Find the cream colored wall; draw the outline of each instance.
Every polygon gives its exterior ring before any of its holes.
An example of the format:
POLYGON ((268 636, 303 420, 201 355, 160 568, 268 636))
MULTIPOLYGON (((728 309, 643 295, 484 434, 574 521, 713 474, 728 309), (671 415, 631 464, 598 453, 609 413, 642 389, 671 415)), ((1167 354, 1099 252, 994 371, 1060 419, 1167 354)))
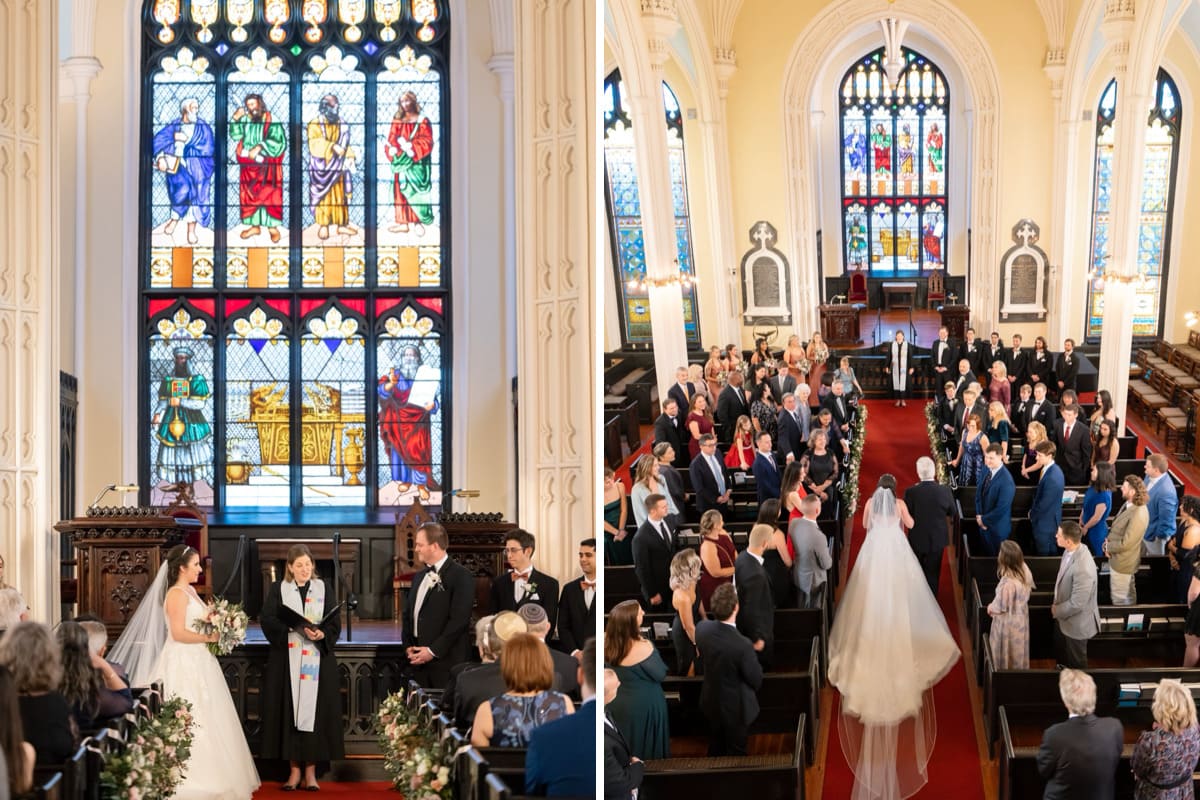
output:
MULTIPOLYGON (((769 219, 780 231, 780 248, 790 255, 802 246, 809 247, 816 232, 787 230, 781 80, 786 61, 794 42, 824 3, 807 0, 786 4, 763 0, 747 0, 738 16, 734 39, 738 68, 730 82, 728 110, 735 231, 745 230, 755 219, 769 219)), ((998 258, 1009 245, 1007 233, 1018 219, 1029 216, 1045 226, 1050 214, 1049 179, 1051 164, 1052 111, 1048 82, 1041 68, 1047 40, 1035 0, 996 3, 985 0, 971 0, 954 4, 984 34, 998 67, 1001 93, 1000 159, 1000 212, 996 224, 1002 233, 1000 253, 973 253, 974 259, 998 258)), ((824 259, 826 274, 832 274, 840 263, 840 233, 825 229, 824 259)), ((1029 337, 1045 331, 1045 324, 1001 325, 1001 333, 1019 330, 1029 337)), ((954 168, 964 170, 965 136, 951 145, 954 168)), ((836 158, 836 141, 822 141, 824 158, 836 158)), ((849 62, 826 67, 840 76, 849 62)), ((950 204, 965 203, 965 197, 951 197, 950 204)), ((964 92, 959 92, 956 102, 965 102, 964 92)), ((829 42, 830 51, 836 49, 839 42, 829 42)), ((824 192, 838 191, 826 183, 824 192)), ((1043 238, 1054 235, 1043 227, 1043 238)))
MULTIPOLYGON (((453 176, 454 390, 453 476, 447 478, 447 488, 469 488, 481 491, 470 510, 503 511, 512 519, 514 498, 508 488, 515 472, 514 452, 504 452, 505 409, 510 408, 509 378, 504 368, 512 315, 520 309, 506 309, 507 280, 501 255, 506 243, 501 219, 503 154, 502 107, 495 76, 487 69, 492 50, 488 3, 459 1, 456 17, 453 61, 461 55, 465 70, 453 100, 455 137, 465 145, 453 176)), ((138 432, 136 381, 140 320, 136 318, 138 281, 137 249, 136 148, 129 140, 130 120, 137 121, 136 47, 141 37, 126 0, 100 0, 96 37, 97 54, 105 69, 95 81, 89 112, 88 233, 93 266, 83 288, 88 298, 85 360, 87 373, 80 393, 89 417, 80 452, 83 465, 79 504, 84 505, 98 486, 136 478, 138 432)), ((64 314, 61 336, 69 344, 74 331, 71 314, 64 314)), ((70 236, 64 224, 63 253, 69 255, 70 236)), ((61 142, 69 148, 74 137, 65 130, 61 142)), ((64 275, 69 283, 72 267, 64 260, 64 275)), ((63 292, 63 308, 68 310, 69 285, 63 292)), ((64 169, 63 188, 74 185, 64 169)))

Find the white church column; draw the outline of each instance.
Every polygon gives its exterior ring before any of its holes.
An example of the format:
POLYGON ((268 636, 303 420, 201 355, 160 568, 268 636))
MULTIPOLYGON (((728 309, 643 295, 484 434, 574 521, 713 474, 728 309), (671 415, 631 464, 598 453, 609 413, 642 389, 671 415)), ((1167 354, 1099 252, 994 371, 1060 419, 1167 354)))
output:
POLYGON ((37 619, 51 621, 58 617, 58 536, 51 528, 58 501, 58 381, 59 355, 54 334, 57 329, 58 277, 57 229, 58 217, 56 141, 57 125, 55 3, 0 3, 0 304, 0 453, 0 552, 6 560, 5 580, 20 589, 37 619))
POLYGON ((598 527, 596 467, 600 456, 595 434, 594 258, 593 228, 596 222, 595 163, 596 79, 595 62, 595 0, 561 0, 555 3, 516 3, 515 49, 516 215, 518 295, 524 304, 517 325, 519 370, 518 396, 520 524, 538 536, 537 565, 546 572, 566 578, 575 573, 577 541, 595 535, 598 527))

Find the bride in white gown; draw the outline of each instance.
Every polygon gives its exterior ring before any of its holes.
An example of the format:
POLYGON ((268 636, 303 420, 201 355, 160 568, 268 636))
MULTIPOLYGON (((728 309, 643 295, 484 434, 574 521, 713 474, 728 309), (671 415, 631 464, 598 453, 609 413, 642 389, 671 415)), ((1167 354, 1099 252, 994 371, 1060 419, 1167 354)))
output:
POLYGON ((839 731, 843 752, 856 777, 852 800, 895 800, 912 796, 927 782, 927 766, 937 734, 932 687, 946 675, 961 655, 940 608, 907 541, 901 523, 913 526, 907 508, 895 495, 895 478, 884 474, 864 513, 865 539, 838 607, 830 639, 829 679, 841 693, 839 731))
POLYGON ((261 784, 223 673, 217 660, 204 645, 217 637, 198 633, 192 625, 209 611, 191 586, 201 573, 199 552, 183 544, 171 550, 130 623, 109 656, 126 668, 133 686, 140 687, 161 679, 167 697, 181 696, 192 704, 193 740, 185 777, 174 796, 180 800, 247 800, 261 784))

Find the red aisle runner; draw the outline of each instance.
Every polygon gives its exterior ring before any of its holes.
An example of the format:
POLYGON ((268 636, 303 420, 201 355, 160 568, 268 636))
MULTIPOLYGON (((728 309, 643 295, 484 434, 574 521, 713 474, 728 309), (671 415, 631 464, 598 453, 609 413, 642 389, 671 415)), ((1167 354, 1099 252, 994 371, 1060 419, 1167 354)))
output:
MULTIPOLYGON (((929 783, 914 797, 965 800, 984 797, 977 743, 964 663, 961 659, 934 690, 938 726, 936 744, 929 766, 929 783)), ((887 473, 895 475, 900 493, 917 481, 915 463, 917 458, 929 452, 924 413, 925 400, 910 400, 906 408, 895 408, 889 401, 871 401, 867 438, 860 475, 860 511, 856 516, 850 548, 851 570, 864 536, 861 520, 861 507, 872 494, 880 475, 887 473)), ((831 800, 849 797, 853 787, 853 774, 843 755, 836 724, 841 697, 835 692, 829 724, 830 733, 822 797, 831 800)), ((951 570, 944 559, 938 598, 952 631, 958 631, 958 618, 955 606, 951 570)), ((890 668, 882 663, 880 669, 890 668)))
POLYGON ((319 780, 320 793, 298 792, 282 792, 278 781, 264 782, 261 788, 253 794, 253 800, 283 800, 287 797, 291 800, 308 797, 321 797, 325 795, 336 795, 351 798, 390 798, 394 800, 402 796, 393 789, 391 782, 377 782, 339 783, 319 780))

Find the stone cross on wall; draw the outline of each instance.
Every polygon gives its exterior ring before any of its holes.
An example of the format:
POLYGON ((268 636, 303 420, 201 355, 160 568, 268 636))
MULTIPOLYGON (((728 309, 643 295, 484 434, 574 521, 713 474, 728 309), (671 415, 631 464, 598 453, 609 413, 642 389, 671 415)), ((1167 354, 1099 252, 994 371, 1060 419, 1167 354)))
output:
POLYGON ((1021 219, 1014 227, 1012 233, 1012 238, 1015 243, 1027 247, 1037 243, 1040 238, 1040 230, 1038 225, 1033 221, 1029 219, 1021 219))
POLYGON ((759 244, 760 248, 766 249, 772 247, 776 239, 776 234, 772 226, 765 222, 761 221, 754 228, 751 238, 759 244))

